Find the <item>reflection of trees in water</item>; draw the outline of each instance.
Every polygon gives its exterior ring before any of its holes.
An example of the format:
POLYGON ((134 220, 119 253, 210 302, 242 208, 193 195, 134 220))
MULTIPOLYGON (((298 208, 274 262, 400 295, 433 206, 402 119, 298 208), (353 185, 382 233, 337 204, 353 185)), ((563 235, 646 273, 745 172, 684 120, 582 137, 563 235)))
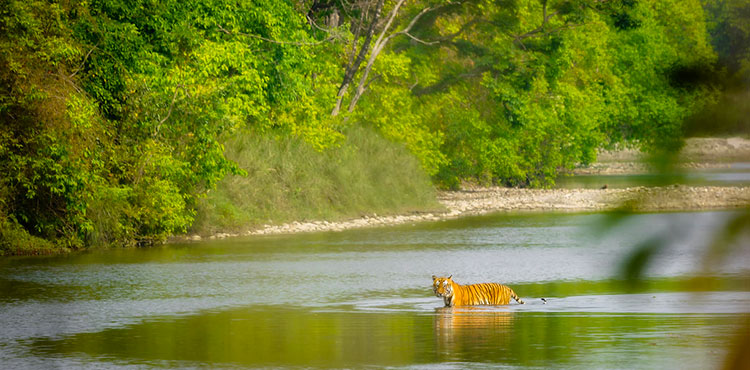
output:
POLYGON ((483 349, 494 353, 506 351, 510 353, 513 331, 514 312, 502 311, 495 307, 479 307, 467 306, 465 307, 443 307, 435 309, 434 326, 438 357, 442 360, 482 361, 483 349))

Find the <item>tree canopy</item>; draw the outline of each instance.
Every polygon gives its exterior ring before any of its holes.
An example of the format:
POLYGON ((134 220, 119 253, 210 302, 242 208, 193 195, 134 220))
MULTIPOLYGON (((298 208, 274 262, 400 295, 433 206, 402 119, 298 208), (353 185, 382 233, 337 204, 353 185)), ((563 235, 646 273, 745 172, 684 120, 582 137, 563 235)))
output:
POLYGON ((242 169, 225 157, 223 142, 240 132, 300 138, 319 152, 339 145, 348 125, 372 126, 382 136, 407 147, 438 186, 453 187, 466 180, 515 186, 549 186, 560 172, 595 160, 597 148, 623 143, 648 148, 678 145, 685 119, 717 99, 717 85, 683 78, 717 69, 717 61, 727 64, 735 74, 748 69, 747 47, 736 53, 732 45, 748 38, 743 23, 735 19, 736 2, 709 1, 601 0, 309 0, 297 1, 168 0, 8 1, 0 7, 0 226, 74 247, 100 243, 149 243, 186 230, 195 218, 195 202, 227 174, 243 174, 242 169))

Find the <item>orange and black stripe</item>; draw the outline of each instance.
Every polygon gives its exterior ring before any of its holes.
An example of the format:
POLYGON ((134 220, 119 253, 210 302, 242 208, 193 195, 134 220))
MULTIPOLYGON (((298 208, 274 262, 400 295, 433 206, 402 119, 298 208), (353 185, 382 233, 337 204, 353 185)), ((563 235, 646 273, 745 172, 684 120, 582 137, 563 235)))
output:
POLYGON ((452 295, 450 302, 452 306, 479 305, 504 305, 509 304, 511 299, 515 300, 520 304, 526 303, 517 296, 515 292, 510 287, 496 283, 483 283, 467 285, 461 285, 450 280, 452 295))

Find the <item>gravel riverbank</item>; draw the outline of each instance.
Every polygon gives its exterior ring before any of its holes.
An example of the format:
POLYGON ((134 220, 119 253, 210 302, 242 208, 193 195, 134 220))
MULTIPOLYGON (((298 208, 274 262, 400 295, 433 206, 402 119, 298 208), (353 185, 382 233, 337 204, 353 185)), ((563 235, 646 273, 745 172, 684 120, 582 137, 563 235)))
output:
MULTIPOLYGON (((372 227, 448 219, 471 215, 478 215, 499 212, 579 212, 612 210, 625 206, 629 209, 640 211, 668 211, 732 209, 750 206, 750 187, 680 186, 666 187, 636 187, 620 189, 523 189, 496 187, 459 191, 447 191, 439 193, 439 200, 446 210, 442 212, 399 215, 370 215, 355 219, 337 222, 321 221, 294 222, 280 225, 268 225, 242 233, 221 233, 208 237, 208 239, 224 238, 245 235, 261 235, 327 231, 339 231, 356 228, 372 227)), ((184 238, 195 241, 203 239, 196 234, 184 238)))
MULTIPOLYGON (((432 213, 417 213, 401 215, 367 215, 360 218, 342 221, 302 221, 276 225, 267 225, 240 233, 218 233, 207 238, 212 239, 246 235, 285 234, 303 232, 338 231, 356 228, 372 227, 439 220, 498 212, 590 212, 612 210, 622 207, 638 211, 683 211, 750 208, 750 186, 692 186, 674 185, 664 187, 643 187, 596 189, 525 189, 494 187, 440 192, 438 199, 446 210, 432 213)), ((750 162, 750 140, 742 138, 689 138, 681 153, 680 166, 684 168, 712 168, 726 166, 731 162, 750 162)), ((598 163, 573 171, 577 174, 632 174, 649 173, 649 168, 644 163, 644 154, 633 150, 601 151, 598 163)), ((200 235, 181 236, 175 240, 202 240, 200 235)))
MULTIPOLYGON (((693 169, 720 168, 729 168, 733 162, 750 162, 750 140, 739 137, 729 138, 693 138, 687 139, 679 155, 679 162, 675 164, 678 169, 688 170, 693 169)), ((606 175, 617 174, 641 174, 653 171, 648 164, 648 156, 635 149, 610 150, 612 151, 603 150, 598 153, 597 162, 585 167, 580 167, 573 170, 573 174, 582 175, 602 174, 606 175)))

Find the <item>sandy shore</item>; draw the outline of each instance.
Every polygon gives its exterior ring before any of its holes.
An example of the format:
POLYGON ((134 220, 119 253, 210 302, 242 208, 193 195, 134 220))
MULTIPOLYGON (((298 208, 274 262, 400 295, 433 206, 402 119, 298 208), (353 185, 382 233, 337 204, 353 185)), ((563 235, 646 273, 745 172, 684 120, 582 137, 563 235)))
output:
MULTIPOLYGON (((212 239, 249 235, 286 234, 304 232, 337 231, 358 228, 373 227, 449 219, 465 216, 502 212, 579 212, 612 210, 622 207, 639 211, 672 211, 695 210, 730 209, 742 208, 750 206, 750 187, 717 187, 669 186, 667 187, 638 187, 619 189, 521 189, 496 187, 462 191, 448 191, 439 193, 439 201, 447 209, 443 212, 396 215, 372 215, 350 220, 337 222, 321 221, 295 222, 279 225, 269 225, 242 233, 220 233, 207 238, 212 239)), ((181 239, 197 241, 203 239, 196 234, 181 239)))

